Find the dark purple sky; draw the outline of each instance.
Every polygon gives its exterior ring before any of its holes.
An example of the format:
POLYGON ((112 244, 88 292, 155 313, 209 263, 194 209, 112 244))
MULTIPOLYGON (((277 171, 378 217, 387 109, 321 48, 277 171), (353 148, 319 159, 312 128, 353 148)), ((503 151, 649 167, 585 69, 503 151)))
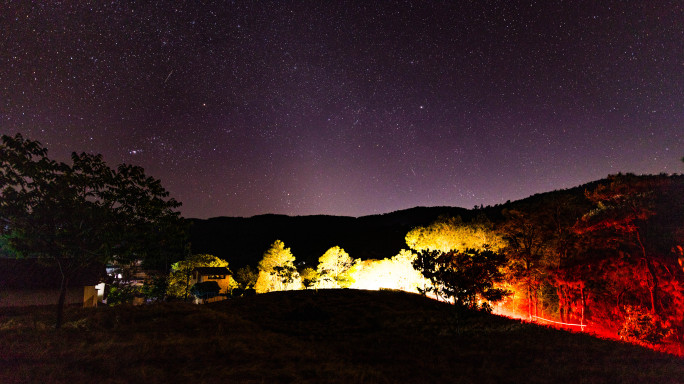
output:
POLYGON ((49 147, 51 156, 64 160, 71 151, 102 153, 111 166, 123 162, 141 165, 183 203, 182 212, 185 217, 248 216, 263 213, 365 215, 413 207, 443 205, 467 207, 500 203, 555 189, 571 187, 621 171, 639 173, 681 172, 684 152, 684 7, 682 1, 412 1, 396 2, 353 1, 204 2, 196 1, 138 2, 40 2, 3 0, 0 4, 0 133, 20 133, 49 147))

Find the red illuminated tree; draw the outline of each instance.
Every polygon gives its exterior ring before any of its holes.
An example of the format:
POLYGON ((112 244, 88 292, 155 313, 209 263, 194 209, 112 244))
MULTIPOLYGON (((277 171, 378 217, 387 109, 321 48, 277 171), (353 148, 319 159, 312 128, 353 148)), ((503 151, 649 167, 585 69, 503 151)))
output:
POLYGON ((584 290, 586 273, 581 266, 587 262, 578 250, 578 239, 574 227, 578 220, 591 208, 591 204, 584 198, 571 193, 562 193, 541 201, 534 216, 543 233, 544 245, 544 271, 548 284, 554 286, 558 308, 558 314, 562 322, 570 322, 570 318, 573 314, 573 309, 579 309, 578 318, 583 322, 584 307, 582 303, 586 303, 584 290))
POLYGON ((658 309, 659 281, 653 255, 648 251, 645 241, 648 235, 649 218, 655 214, 655 192, 662 187, 663 180, 655 178, 639 178, 633 175, 617 175, 609 177, 611 182, 607 185, 601 185, 594 190, 586 192, 586 197, 595 204, 596 208, 585 215, 575 228, 577 233, 583 236, 583 240, 589 247, 621 250, 637 256, 645 269, 644 277, 647 281, 647 285, 650 297, 650 309, 652 313, 656 313, 658 309))
POLYGON ((505 222, 501 229, 508 244, 504 251, 509 259, 509 277, 515 281, 522 281, 525 286, 528 318, 537 315, 536 310, 538 306, 537 293, 544 277, 545 270, 543 260, 546 245, 542 225, 532 215, 513 210, 503 212, 505 222))

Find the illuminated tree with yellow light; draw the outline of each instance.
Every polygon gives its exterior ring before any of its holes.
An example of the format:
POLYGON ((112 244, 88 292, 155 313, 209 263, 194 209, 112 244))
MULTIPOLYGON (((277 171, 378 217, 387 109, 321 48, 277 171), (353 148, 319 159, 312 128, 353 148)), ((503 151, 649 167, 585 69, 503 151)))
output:
POLYGON ((302 283, 305 289, 308 289, 315 286, 315 285, 318 280, 318 272, 314 269, 310 267, 307 267, 300 271, 300 275, 302 283))
POLYGON ((397 289, 398 273, 394 273, 396 266, 389 258, 379 260, 372 259, 360 261, 352 267, 352 274, 354 281, 350 288, 359 289, 371 290, 390 289, 397 289))
POLYGON ((235 279, 241 289, 249 289, 254 287, 258 278, 258 270, 248 265, 238 269, 235 274, 235 279))
POLYGON ((457 251, 463 252, 467 249, 475 249, 479 250, 488 249, 495 252, 505 247, 506 244, 502 236, 492 229, 492 224, 485 218, 479 218, 473 222, 467 224, 462 221, 460 217, 455 218, 441 218, 426 227, 417 227, 413 229, 406 235, 405 239, 408 246, 416 252, 429 251, 438 251, 442 252, 457 251))
POLYGON ((391 261, 394 267, 393 271, 396 276, 397 289, 409 292, 418 292, 424 290, 432 283, 413 267, 413 264, 418 256, 409 250, 402 249, 398 254, 392 257, 391 261))
POLYGON ((352 267, 349 272, 353 279, 351 288, 372 290, 385 289, 395 289, 414 293, 425 289, 430 284, 429 280, 425 279, 420 272, 415 269, 412 264, 416 257, 413 252, 406 250, 401 250, 399 254, 393 257, 380 260, 373 260, 357 261, 352 267))
POLYGON ((302 288, 301 279, 294 264, 295 258, 288 247, 286 249, 284 243, 280 240, 276 240, 266 252, 258 265, 259 273, 255 287, 256 293, 264 293, 273 291, 294 290, 302 288))
POLYGON ((319 259, 319 264, 317 270, 318 276, 316 288, 348 288, 352 282, 351 277, 348 272, 355 262, 344 249, 340 248, 338 245, 327 250, 319 259))
MULTIPOLYGON (((173 264, 168 282, 167 295, 174 297, 186 299, 190 292, 190 281, 192 273, 196 267, 224 267, 228 268, 228 262, 215 256, 207 254, 195 254, 186 259, 173 264)), ((231 278, 230 283, 231 287, 237 287, 237 283, 231 278)))

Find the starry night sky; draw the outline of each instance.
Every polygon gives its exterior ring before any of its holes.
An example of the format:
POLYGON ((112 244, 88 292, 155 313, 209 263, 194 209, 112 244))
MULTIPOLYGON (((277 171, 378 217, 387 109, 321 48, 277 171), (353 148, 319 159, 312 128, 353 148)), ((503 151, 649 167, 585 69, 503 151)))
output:
POLYGON ((418 206, 458 206, 491 205, 555 189, 571 187, 618 172, 651 173, 680 173, 684 151, 684 4, 680 1, 379 1, 236 1, 216 3, 195 1, 121 2, 1 1, 0 6, 0 134, 21 134, 44 144, 53 158, 67 161, 70 151, 100 153, 111 166, 124 162, 142 166, 184 204, 180 211, 185 217, 248 216, 265 213, 359 215, 382 213, 418 206))

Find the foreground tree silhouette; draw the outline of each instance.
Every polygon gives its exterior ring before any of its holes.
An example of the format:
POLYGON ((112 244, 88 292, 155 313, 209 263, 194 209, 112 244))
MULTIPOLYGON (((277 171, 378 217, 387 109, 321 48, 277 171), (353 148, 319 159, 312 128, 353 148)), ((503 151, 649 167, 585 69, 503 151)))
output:
POLYGON ((469 249, 461 252, 457 251, 442 252, 438 251, 420 251, 413 263, 414 267, 422 273, 425 277, 431 281, 432 286, 426 288, 424 292, 433 292, 439 297, 452 300, 456 306, 477 309, 491 310, 491 306, 488 302, 500 301, 508 294, 505 290, 495 287, 495 284, 502 282, 504 276, 501 270, 506 261, 504 255, 490 250, 481 250, 469 249))
POLYGON ((137 258, 158 258, 158 252, 167 252, 168 248, 161 249, 158 244, 176 244, 180 255, 182 247, 180 243, 166 237, 167 233, 179 234, 183 225, 179 213, 174 210, 182 204, 171 198, 157 179, 146 176, 141 167, 123 164, 114 170, 107 166, 100 155, 71 153, 71 164, 55 161, 48 158, 46 149, 39 142, 25 139, 18 133, 14 137, 3 135, 0 151, 0 230, 12 250, 26 257, 38 257, 51 260, 58 266, 62 276, 57 312, 56 328, 61 328, 64 304, 69 281, 85 267, 94 263, 103 265, 113 259, 124 262, 137 258), (158 241, 148 242, 147 234, 153 234, 158 241))

